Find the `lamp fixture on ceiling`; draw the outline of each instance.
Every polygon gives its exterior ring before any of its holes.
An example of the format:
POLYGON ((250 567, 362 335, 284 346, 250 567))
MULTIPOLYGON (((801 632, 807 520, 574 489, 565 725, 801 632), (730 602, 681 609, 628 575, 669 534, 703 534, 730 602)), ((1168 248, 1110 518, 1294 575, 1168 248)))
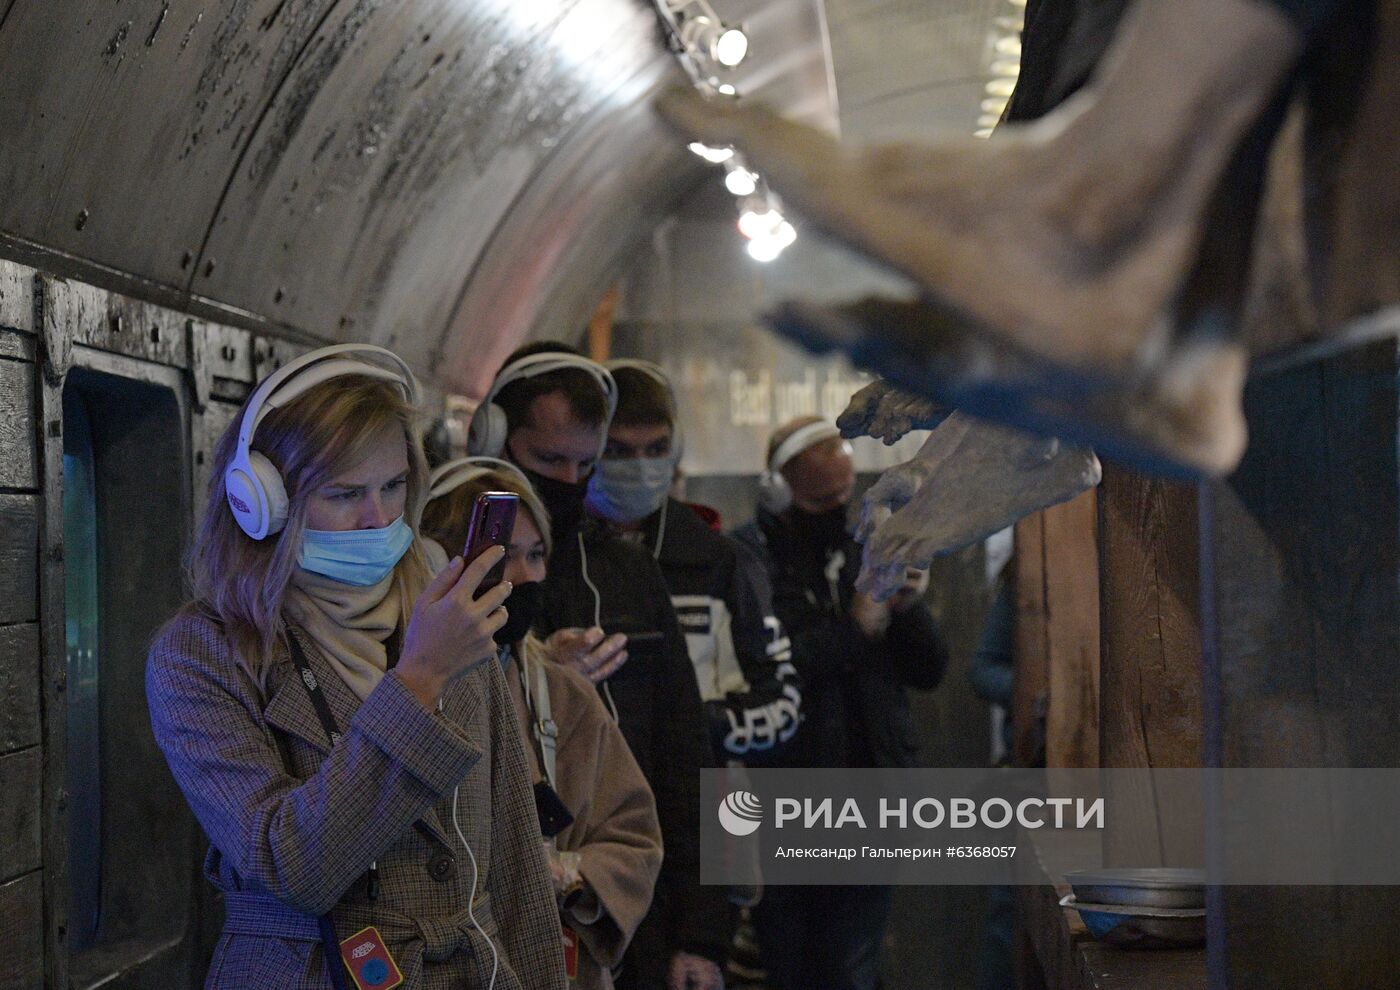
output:
POLYGON ((708 64, 725 71, 733 69, 743 62, 749 52, 749 39, 742 26, 725 24, 707 0, 657 0, 657 6, 677 53, 697 63, 697 68, 708 64))
MULTIPOLYGON (((743 27, 724 23, 707 0, 655 0, 670 48, 695 87, 713 98, 739 99, 738 87, 720 78, 743 62, 750 53, 750 41, 743 27)), ((746 240, 749 256, 760 262, 772 261, 796 240, 796 231, 777 209, 776 201, 759 174, 751 170, 732 147, 716 147, 693 141, 687 148, 708 163, 724 168, 726 189, 741 200, 738 226, 746 240)))

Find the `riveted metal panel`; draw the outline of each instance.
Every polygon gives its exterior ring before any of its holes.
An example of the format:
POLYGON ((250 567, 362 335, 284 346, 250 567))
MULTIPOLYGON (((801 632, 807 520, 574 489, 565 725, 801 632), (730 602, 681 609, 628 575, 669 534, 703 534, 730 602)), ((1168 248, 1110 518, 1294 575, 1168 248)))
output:
POLYGON ((126 0, 122 3, 58 3, 17 0, 0 33, 0 132, 7 136, 0 146, 0 228, 168 286, 187 286, 207 229, 242 148, 290 68, 336 0, 126 0))
MULTIPOLYGON (((317 35, 312 53, 298 64, 255 137, 211 232, 206 256, 217 265, 197 271, 192 288, 334 339, 369 340, 396 349, 417 367, 427 368, 433 339, 447 322, 460 282, 534 173, 567 141, 578 138, 574 127, 598 106, 613 106, 618 87, 647 62, 671 63, 658 46, 655 13, 647 6, 619 0, 575 0, 554 5, 426 0, 410 5, 362 1, 339 6, 317 35), (249 228, 274 234, 273 239, 247 237, 249 228)), ((594 167, 611 168, 633 149, 624 144, 611 149, 594 167)), ((490 325, 474 327, 474 340, 494 332, 490 325)))

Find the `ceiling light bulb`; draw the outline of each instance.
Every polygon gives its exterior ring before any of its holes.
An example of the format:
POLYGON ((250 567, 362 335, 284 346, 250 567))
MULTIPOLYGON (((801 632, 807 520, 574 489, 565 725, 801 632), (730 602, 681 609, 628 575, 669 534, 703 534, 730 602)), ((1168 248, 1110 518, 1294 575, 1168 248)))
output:
POLYGON ((996 52, 1003 55, 1014 56, 1019 58, 1021 54, 1022 48, 1020 38, 1013 36, 1003 36, 997 40, 994 47, 996 52))
POLYGON ((754 209, 747 209, 739 216, 738 227, 741 233, 750 240, 759 239, 774 234, 784 221, 781 215, 775 210, 765 207, 754 209))
POLYGON ((985 90, 989 95, 993 96, 1010 97, 1014 91, 1016 81, 1012 79, 999 77, 989 80, 986 85, 985 90))
POLYGON ((999 118, 1005 110, 1008 102, 1006 98, 1000 97, 991 97, 984 99, 981 103, 981 111, 986 114, 993 115, 999 118))
POLYGON ((680 39, 684 48, 694 56, 702 56, 725 68, 734 68, 742 62, 748 53, 749 41, 746 34, 739 28, 724 26, 715 18, 706 14, 697 14, 680 19, 680 39))
POLYGON ((984 128, 974 131, 974 136, 980 138, 986 139, 991 137, 993 130, 990 128, 984 128))
POLYGON ((757 175, 740 166, 735 166, 728 171, 725 178, 725 184, 730 193, 736 196, 746 196, 751 195, 757 190, 757 175))
POLYGON ((767 263, 776 259, 783 252, 783 245, 779 244, 775 238, 769 237, 752 240, 748 243, 747 250, 751 258, 762 263, 767 263))
POLYGON ((738 66, 746 57, 749 47, 749 41, 746 34, 740 29, 731 27, 723 30, 721 34, 711 44, 711 53, 714 59, 722 65, 732 68, 738 66))
POLYGON ((688 145, 689 150, 706 161, 715 164, 721 164, 734 156, 734 149, 727 147, 718 148, 709 146, 699 142, 693 142, 688 145))
POLYGON ((717 91, 720 95, 729 96, 733 96, 737 95, 737 89, 731 84, 727 83, 723 83, 717 86, 717 91))

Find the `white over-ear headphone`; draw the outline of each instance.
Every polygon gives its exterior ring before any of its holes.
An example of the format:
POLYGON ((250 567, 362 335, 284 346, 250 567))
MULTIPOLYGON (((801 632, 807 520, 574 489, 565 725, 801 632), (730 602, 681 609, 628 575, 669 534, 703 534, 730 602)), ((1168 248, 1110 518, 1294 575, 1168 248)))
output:
POLYGON ((797 456, 818 443, 841 436, 840 430, 824 419, 801 427, 788 437, 775 449, 759 482, 759 500, 764 509, 774 514, 783 513, 792 503, 792 490, 781 473, 784 466, 797 456))
POLYGON ((653 362, 640 359, 614 359, 605 363, 610 372, 622 369, 632 369, 637 370, 653 378, 665 388, 670 398, 673 413, 672 424, 672 454, 678 462, 684 451, 684 433, 681 421, 678 398, 672 382, 663 370, 653 362))
POLYGON ((516 465, 496 457, 484 456, 468 456, 443 463, 432 471, 429 481, 429 500, 448 494, 467 483, 486 474, 503 471, 516 476, 529 490, 533 490, 528 479, 516 465))
POLYGON ((248 399, 241 422, 236 450, 224 476, 227 503, 241 529, 252 539, 261 540, 280 531, 287 522, 288 499, 281 474, 261 452, 251 449, 258 426, 270 411, 283 406, 320 384, 335 377, 355 375, 392 381, 402 388, 406 402, 415 406, 419 403, 419 384, 406 363, 394 353, 382 347, 360 344, 340 344, 318 349, 293 360, 263 380, 248 399), (369 357, 390 364, 392 368, 369 362, 369 357), (340 357, 349 354, 358 355, 354 358, 340 357))
POLYGON ((526 355, 503 367, 494 380, 490 389, 471 417, 468 434, 468 450, 471 455, 500 457, 505 451, 509 425, 506 413, 494 400, 503 388, 513 382, 559 370, 574 369, 584 371, 596 379, 606 398, 608 410, 602 433, 598 455, 599 459, 606 444, 607 430, 617 406, 617 388, 612 376, 604 366, 581 355, 555 352, 526 355))

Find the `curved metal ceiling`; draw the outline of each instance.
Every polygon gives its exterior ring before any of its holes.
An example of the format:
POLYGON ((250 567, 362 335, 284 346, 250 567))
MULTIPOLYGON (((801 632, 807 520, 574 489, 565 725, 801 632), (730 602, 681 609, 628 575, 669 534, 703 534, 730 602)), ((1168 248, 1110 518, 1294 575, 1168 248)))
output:
MULTIPOLYGON (((37 251, 52 267, 178 307, 252 325, 274 324, 314 340, 371 340, 394 348, 451 390, 478 391, 489 366, 527 333, 578 331, 632 244, 692 188, 704 169, 650 114, 650 95, 684 77, 664 45, 654 7, 641 0, 131 0, 102 3, 0 2, 0 251, 37 251)), ((782 24, 784 48, 803 47, 825 67, 820 31, 804 41, 782 24)))

